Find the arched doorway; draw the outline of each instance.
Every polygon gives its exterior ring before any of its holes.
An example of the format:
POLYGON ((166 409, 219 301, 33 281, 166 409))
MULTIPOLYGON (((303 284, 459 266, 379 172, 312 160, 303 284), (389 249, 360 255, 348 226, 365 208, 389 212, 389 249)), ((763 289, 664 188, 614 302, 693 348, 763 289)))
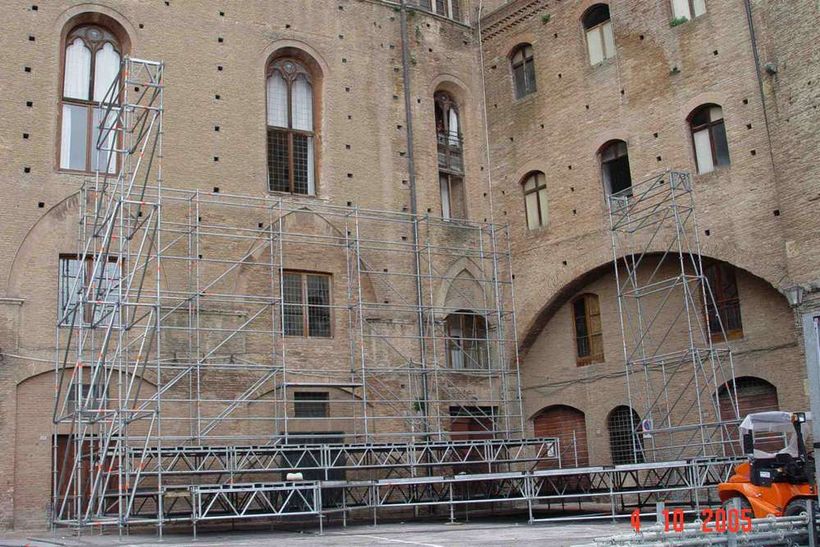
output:
MULTIPOLYGON (((541 410, 533 420, 535 437, 551 437, 558 438, 559 442, 561 462, 561 467, 584 467, 589 465, 589 458, 585 416, 581 410, 565 405, 552 405, 541 410)), ((559 463, 550 461, 546 466, 550 467, 557 467, 559 463)))
MULTIPOLYGON (((721 415, 724 420, 734 417, 734 401, 737 400, 738 414, 740 420, 750 413, 780 410, 776 387, 767 381, 757 377, 745 376, 726 383, 719 388, 717 394, 721 415)), ((727 439, 727 455, 742 453, 739 441, 739 435, 737 426, 733 424, 725 427, 727 439)), ((757 446, 763 450, 772 451, 779 450, 783 446, 780 436, 767 440, 758 438, 757 446)))

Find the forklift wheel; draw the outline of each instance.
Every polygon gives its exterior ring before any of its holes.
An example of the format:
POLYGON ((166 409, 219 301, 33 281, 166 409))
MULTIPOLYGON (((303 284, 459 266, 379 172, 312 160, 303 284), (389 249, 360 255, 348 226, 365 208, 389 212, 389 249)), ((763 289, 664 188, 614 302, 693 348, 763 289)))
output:
POLYGON ((723 509, 727 510, 733 507, 733 500, 739 499, 739 506, 741 511, 745 509, 751 510, 752 508, 750 503, 743 495, 739 495, 728 499, 722 503, 723 509))
MULTIPOLYGON (((808 513, 808 501, 805 499, 798 499, 790 502, 787 506, 783 514, 785 516, 797 516, 803 513, 808 513)), ((817 510, 815 507, 815 514, 817 514, 817 510)))

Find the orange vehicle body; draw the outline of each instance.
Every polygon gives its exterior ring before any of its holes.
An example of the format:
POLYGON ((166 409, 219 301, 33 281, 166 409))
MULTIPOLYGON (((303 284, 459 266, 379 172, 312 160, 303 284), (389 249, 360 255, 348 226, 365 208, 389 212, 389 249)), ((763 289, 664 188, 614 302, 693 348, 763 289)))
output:
POLYGON ((797 499, 808 498, 816 499, 817 491, 816 486, 808 483, 793 484, 782 482, 775 482, 768 486, 760 486, 752 484, 750 477, 750 463, 745 462, 740 464, 735 468, 735 472, 728 481, 718 485, 718 492, 721 502, 725 502, 731 498, 741 496, 746 499, 751 506, 755 518, 766 517, 770 515, 781 516, 789 503, 797 499))

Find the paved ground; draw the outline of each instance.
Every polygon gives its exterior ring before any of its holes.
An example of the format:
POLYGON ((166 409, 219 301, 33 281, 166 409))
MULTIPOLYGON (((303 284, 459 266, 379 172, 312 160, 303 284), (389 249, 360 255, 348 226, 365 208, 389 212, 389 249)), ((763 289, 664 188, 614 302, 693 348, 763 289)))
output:
POLYGON ((167 534, 161 541, 154 535, 130 535, 118 540, 116 535, 92 536, 87 534, 81 537, 46 532, 0 536, 0 546, 65 547, 94 547, 107 545, 136 546, 164 545, 169 546, 194 545, 204 547, 214 547, 228 545, 232 547, 253 547, 271 545, 294 545, 300 547, 327 545, 358 546, 377 546, 468 547, 510 545, 537 546, 568 546, 593 545, 593 538, 629 532, 627 523, 571 523, 530 525, 508 521, 483 520, 453 524, 422 522, 383 524, 376 526, 358 525, 345 528, 338 527, 328 528, 321 537, 317 533, 274 530, 200 533, 196 541, 188 534, 167 534))

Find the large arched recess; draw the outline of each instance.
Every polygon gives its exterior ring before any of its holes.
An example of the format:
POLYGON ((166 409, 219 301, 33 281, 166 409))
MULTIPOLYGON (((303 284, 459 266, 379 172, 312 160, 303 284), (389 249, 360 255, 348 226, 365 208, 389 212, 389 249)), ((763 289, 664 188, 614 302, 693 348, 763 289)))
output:
MULTIPOLYGON (((519 355, 523 359, 547 324, 561 306, 588 284, 606 275, 614 276, 613 261, 610 259, 584 272, 570 280, 559 289, 545 302, 520 334, 519 355)), ((703 259, 729 263, 738 269, 753 277, 761 280, 776 290, 780 291, 778 285, 770 279, 765 278, 757 268, 749 269, 742 265, 701 254, 703 259)), ((660 252, 649 253, 648 256, 660 258, 664 254, 660 252)))

